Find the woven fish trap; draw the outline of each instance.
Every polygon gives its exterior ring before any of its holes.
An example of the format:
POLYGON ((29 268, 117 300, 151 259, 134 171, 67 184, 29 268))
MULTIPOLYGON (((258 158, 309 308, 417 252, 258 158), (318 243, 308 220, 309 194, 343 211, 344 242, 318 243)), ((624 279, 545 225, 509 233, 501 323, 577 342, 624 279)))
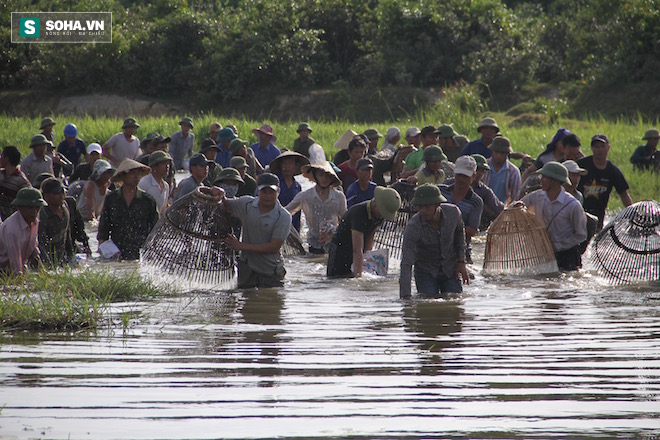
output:
POLYGON ((630 206, 622 211, 599 232, 592 244, 591 259, 599 274, 615 284, 622 284, 634 282, 649 282, 660 281, 660 203, 653 201, 641 201, 630 206))
POLYGON ((176 201, 159 220, 141 249, 141 264, 147 265, 166 274, 183 278, 190 282, 206 284, 219 284, 231 280, 235 273, 235 252, 223 242, 223 238, 232 232, 231 217, 220 206, 219 199, 205 193, 203 187, 198 187, 196 190, 176 201))
POLYGON ((494 220, 488 230, 483 269, 483 273, 487 275, 503 274, 512 275, 535 275, 558 272, 558 268, 553 249, 544 226, 537 218, 522 207, 507 208, 494 220))
POLYGON ((401 181, 391 185, 399 194, 401 198, 401 205, 393 221, 384 220, 374 235, 374 249, 389 249, 389 257, 400 259, 401 255, 405 227, 410 219, 417 211, 417 207, 411 203, 414 196, 415 186, 401 181))

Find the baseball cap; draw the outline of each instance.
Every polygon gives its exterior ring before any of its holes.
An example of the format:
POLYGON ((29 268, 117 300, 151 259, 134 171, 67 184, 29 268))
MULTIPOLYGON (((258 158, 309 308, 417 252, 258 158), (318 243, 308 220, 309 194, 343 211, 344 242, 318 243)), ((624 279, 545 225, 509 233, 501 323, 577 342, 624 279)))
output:
POLYGON ((258 177, 257 184, 257 190, 261 190, 265 188, 269 188, 275 191, 279 190, 279 178, 275 174, 269 173, 263 173, 258 177))
POLYGON ((362 158, 357 161, 356 165, 356 169, 359 170, 367 168, 372 168, 374 167, 373 162, 371 159, 367 158, 362 158))
POLYGON ((461 156, 456 160, 455 165, 454 174, 460 174, 471 177, 475 174, 477 164, 474 158, 466 155, 467 156, 461 156))
POLYGON ((421 132, 419 128, 414 126, 409 128, 408 128, 405 133, 405 136, 408 137, 413 137, 418 135, 422 133, 421 132))
POLYGON ((422 128, 421 133, 422 136, 426 136, 432 134, 439 134, 439 133, 435 126, 430 125, 422 128))
POLYGON ((608 137, 604 134, 597 134, 593 136, 591 140, 591 145, 595 144, 593 143, 596 142, 601 142, 607 144, 609 144, 610 143, 608 137))
POLYGON ((199 153, 194 155, 190 158, 189 165, 192 166, 206 166, 213 162, 214 161, 207 160, 205 156, 203 154, 199 153))
POLYGON ((102 155, 102 148, 100 144, 96 143, 90 143, 87 148, 87 154, 92 154, 90 153, 96 152, 102 155))

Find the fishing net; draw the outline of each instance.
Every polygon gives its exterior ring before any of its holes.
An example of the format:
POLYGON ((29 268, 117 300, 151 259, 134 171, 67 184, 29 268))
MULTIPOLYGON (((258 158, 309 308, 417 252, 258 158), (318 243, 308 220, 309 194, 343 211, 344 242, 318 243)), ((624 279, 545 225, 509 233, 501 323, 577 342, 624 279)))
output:
POLYGON ((389 254, 392 258, 401 259, 401 254, 405 227, 410 219, 417 211, 416 207, 411 203, 414 195, 415 186, 402 181, 399 181, 390 186, 398 192, 401 198, 401 204, 394 221, 384 220, 374 236, 374 249, 384 248, 389 250, 389 254))
POLYGON ((290 232, 287 238, 283 244, 281 251, 284 256, 296 256, 305 255, 306 252, 304 248, 302 238, 297 230, 292 226, 291 227, 290 232))
POLYGON ((483 269, 483 273, 487 275, 501 274, 514 275, 535 275, 558 272, 558 268, 552 247, 545 229, 538 219, 522 207, 513 207, 504 210, 492 223, 488 230, 483 269))
POLYGON ((141 263, 174 276, 183 278, 192 282, 210 284, 221 284, 234 278, 235 253, 223 242, 223 238, 232 232, 231 217, 219 205, 219 199, 205 193, 199 188, 178 200, 168 209, 155 226, 141 249, 141 263))
POLYGON ((592 245, 591 259, 599 273, 610 281, 617 284, 648 281, 660 281, 660 203, 653 201, 641 201, 630 206, 619 213, 611 222, 606 225, 596 237, 592 245))

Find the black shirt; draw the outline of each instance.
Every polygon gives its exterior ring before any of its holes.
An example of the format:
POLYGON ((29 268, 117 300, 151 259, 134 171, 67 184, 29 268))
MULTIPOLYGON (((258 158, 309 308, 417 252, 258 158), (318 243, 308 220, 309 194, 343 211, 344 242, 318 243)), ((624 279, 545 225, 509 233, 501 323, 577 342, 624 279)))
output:
POLYGON ((589 156, 576 160, 579 166, 587 170, 587 175, 582 176, 577 188, 584 196, 584 210, 598 217, 600 226, 602 226, 610 195, 612 188, 616 189, 617 193, 621 193, 628 190, 629 186, 621 171, 613 164, 608 160, 605 169, 601 170, 594 165, 593 156, 589 156))

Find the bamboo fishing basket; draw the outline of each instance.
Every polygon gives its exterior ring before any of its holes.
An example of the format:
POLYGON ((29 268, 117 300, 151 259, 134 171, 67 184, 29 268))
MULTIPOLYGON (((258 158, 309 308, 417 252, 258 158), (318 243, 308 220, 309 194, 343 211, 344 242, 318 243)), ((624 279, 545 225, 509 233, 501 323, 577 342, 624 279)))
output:
POLYGON ((196 190, 178 200, 168 209, 155 226, 141 249, 141 265, 155 269, 156 274, 161 271, 168 275, 180 277, 192 282, 206 284, 221 284, 235 277, 235 252, 223 242, 223 238, 232 232, 231 218, 225 210, 220 208, 220 199, 204 193, 199 186, 196 190))
POLYGON ((604 227, 596 237, 592 245, 591 259, 599 274, 615 284, 622 284, 634 282, 649 282, 660 281, 660 203, 653 201, 642 201, 634 204, 621 211, 613 220, 604 227))
POLYGON ((399 193, 401 200, 401 204, 394 221, 384 220, 374 235, 374 249, 388 249, 390 257, 400 259, 401 255, 405 227, 410 219, 417 211, 415 206, 412 201, 414 195, 415 185, 400 181, 390 186, 399 193))
POLYGON ((506 208, 493 222, 488 230, 483 269, 483 273, 487 275, 503 274, 512 275, 535 275, 558 272, 558 268, 553 249, 544 226, 537 218, 522 207, 506 208))

